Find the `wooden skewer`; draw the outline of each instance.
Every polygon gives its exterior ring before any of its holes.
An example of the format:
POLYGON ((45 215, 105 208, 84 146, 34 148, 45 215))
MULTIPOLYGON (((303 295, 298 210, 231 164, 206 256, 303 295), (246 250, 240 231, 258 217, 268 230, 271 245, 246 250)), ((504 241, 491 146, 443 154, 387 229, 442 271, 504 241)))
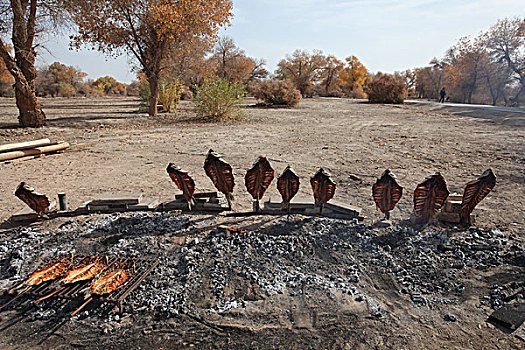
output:
POLYGON ((12 299, 4 305, 0 306, 0 310, 1 310, 5 307, 9 305, 13 302, 19 298, 24 294, 29 291, 32 287, 27 287, 27 288, 12 299))
POLYGON ((58 293, 63 290, 67 286, 64 286, 55 291, 33 302, 36 304, 58 293))
POLYGON ((71 314, 71 317, 73 317, 79 312, 88 304, 93 300, 93 297, 90 297, 90 298, 85 301, 87 302, 85 302, 75 311, 71 314))

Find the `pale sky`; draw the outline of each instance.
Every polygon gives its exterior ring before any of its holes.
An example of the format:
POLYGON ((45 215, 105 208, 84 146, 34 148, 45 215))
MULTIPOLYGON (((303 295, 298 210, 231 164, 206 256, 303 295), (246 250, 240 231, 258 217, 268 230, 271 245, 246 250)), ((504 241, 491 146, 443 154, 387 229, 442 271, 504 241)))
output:
MULTIPOLYGON (((245 50, 250 57, 266 59, 268 71, 273 72, 279 60, 297 49, 311 50, 320 49, 326 54, 332 54, 341 59, 351 55, 356 55, 371 72, 379 71, 391 73, 395 71, 424 66, 434 57, 441 58, 445 53, 460 37, 468 35, 475 36, 482 30, 486 30, 500 18, 525 15, 525 4, 523 0, 330 0, 234 0, 234 18, 231 26, 220 33, 232 37, 240 48, 245 50)), ((102 54, 88 49, 68 51, 68 38, 58 37, 47 42, 46 47, 51 53, 42 50, 37 63, 48 64, 57 61, 79 68, 94 79, 109 74, 122 82, 128 83, 135 78, 125 56, 117 59, 106 57, 102 54)))

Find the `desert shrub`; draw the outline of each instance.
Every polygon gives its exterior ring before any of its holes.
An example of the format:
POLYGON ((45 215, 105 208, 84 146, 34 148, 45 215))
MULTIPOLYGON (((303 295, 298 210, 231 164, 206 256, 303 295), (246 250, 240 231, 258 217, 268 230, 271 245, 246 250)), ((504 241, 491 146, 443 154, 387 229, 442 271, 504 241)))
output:
POLYGON ((72 97, 76 95, 76 90, 74 86, 68 83, 61 82, 59 83, 58 84, 58 95, 62 97, 72 97))
POLYGON ((174 112, 179 102, 184 89, 184 86, 177 80, 170 82, 163 82, 159 84, 159 102, 162 106, 164 111, 169 112, 174 112))
POLYGON ((188 86, 184 86, 184 91, 183 91, 181 96, 181 100, 192 100, 194 96, 193 92, 191 90, 188 86))
POLYGON ((229 81, 225 79, 219 79, 215 80, 206 80, 202 86, 196 88, 197 93, 194 101, 196 105, 196 111, 199 116, 206 117, 213 119, 217 119, 236 118, 241 116, 241 112, 239 106, 241 98, 245 93, 245 89, 241 84, 229 81))
POLYGON ((406 96, 406 86, 404 82, 396 79, 391 75, 387 74, 377 73, 367 87, 368 101, 375 103, 403 103, 406 96))
POLYGON ((296 106, 301 100, 301 94, 299 90, 297 90, 291 82, 287 80, 275 80, 267 80, 250 86, 250 93, 257 99, 263 101, 267 104, 272 105, 277 105, 296 106))

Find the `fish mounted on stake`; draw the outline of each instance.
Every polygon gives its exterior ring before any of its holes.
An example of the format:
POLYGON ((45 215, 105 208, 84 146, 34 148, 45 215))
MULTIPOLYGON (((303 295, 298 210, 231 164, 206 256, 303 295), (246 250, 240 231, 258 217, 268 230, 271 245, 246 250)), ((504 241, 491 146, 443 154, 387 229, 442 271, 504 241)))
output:
POLYGON ((396 177, 388 168, 372 187, 372 195, 377 207, 381 212, 385 214, 385 219, 389 220, 390 216, 390 211, 394 209, 396 205, 402 197, 403 188, 396 182, 396 177))
POLYGON ((470 215, 478 203, 486 197, 492 190, 496 184, 496 178, 494 174, 491 169, 487 169, 478 179, 468 182, 465 188, 462 199, 461 210, 461 222, 468 224, 470 224, 470 215))
POLYGON ((321 167, 316 174, 312 177, 310 181, 312 188, 316 206, 320 206, 320 213, 322 213, 325 205, 329 200, 333 198, 336 188, 336 183, 330 179, 331 175, 323 170, 321 167))
POLYGON ((187 202, 190 210, 195 206, 196 202, 194 197, 195 189, 195 184, 193 179, 189 175, 187 171, 183 170, 178 166, 176 166, 172 163, 169 163, 167 170, 168 175, 175 184, 183 193, 183 195, 187 202))
POLYGON ((274 171, 266 157, 260 156, 251 169, 248 170, 245 176, 245 184, 248 191, 251 195, 255 202, 255 206, 254 210, 257 212, 260 211, 260 204, 259 202, 270 185, 274 178, 274 171))
POLYGON ((277 186, 278 190, 282 197, 283 201, 283 209, 286 209, 289 213, 290 209, 290 202, 293 198, 298 192, 300 184, 299 178, 290 166, 287 166, 283 172, 278 179, 277 186))
POLYGON ((34 188, 22 181, 17 188, 14 195, 25 203, 40 216, 44 216, 48 210, 50 205, 48 198, 43 194, 36 192, 34 188))
POLYGON ((234 180, 232 167, 225 161, 220 157, 222 156, 210 149, 204 164, 204 169, 207 175, 212 181, 215 187, 221 192, 225 195, 228 202, 229 207, 231 208, 233 197, 234 180))
POLYGON ((426 178, 425 181, 417 186, 414 193, 414 211, 417 217, 417 221, 419 224, 428 225, 432 220, 435 215, 441 208, 445 202, 449 194, 445 180, 441 174, 438 171, 437 173, 426 178))

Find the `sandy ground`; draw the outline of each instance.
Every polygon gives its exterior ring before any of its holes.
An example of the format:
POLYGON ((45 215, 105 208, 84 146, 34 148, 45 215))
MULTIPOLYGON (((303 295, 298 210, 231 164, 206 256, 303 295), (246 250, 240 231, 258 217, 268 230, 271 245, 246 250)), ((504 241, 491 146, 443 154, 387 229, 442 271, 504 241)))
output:
MULTIPOLYGON (((496 189, 475 209, 477 226, 488 228, 499 228, 507 237, 512 234, 522 240, 525 226, 525 118, 522 114, 426 105, 374 105, 341 99, 307 99, 294 109, 253 108, 254 100, 245 100, 245 119, 221 123, 198 120, 194 116, 191 103, 183 101, 177 113, 152 118, 138 112, 138 101, 133 99, 51 99, 41 101, 48 116, 48 127, 36 130, 16 128, 16 111, 13 99, 0 99, 0 144, 24 141, 45 137, 72 142, 73 148, 63 153, 26 161, 0 165, 0 221, 24 206, 12 195, 19 182, 25 181, 53 198, 59 192, 67 192, 71 208, 104 193, 143 193, 146 198, 171 199, 176 191, 165 170, 169 161, 179 165, 193 176, 199 191, 214 190, 202 167, 206 153, 211 148, 222 154, 234 169, 236 179, 234 211, 251 209, 251 201, 243 182, 244 174, 260 154, 267 156, 278 174, 290 164, 301 178, 300 196, 311 197, 309 179, 320 166, 330 171, 338 185, 335 199, 362 207, 367 226, 381 218, 371 198, 371 186, 386 168, 392 169, 406 193, 391 216, 394 222, 408 219, 412 211, 412 194, 415 187, 427 176, 439 171, 444 175, 450 191, 462 193, 464 185, 490 167, 498 178, 496 189)), ((443 311, 414 306, 392 293, 388 280, 378 280, 369 291, 383 301, 396 317, 380 320, 363 317, 357 307, 339 310, 326 299, 300 301, 296 325, 268 326, 261 324, 230 327, 227 336, 183 316, 159 323, 151 329, 151 320, 136 320, 112 336, 115 342, 103 342, 105 348, 186 348, 194 344, 201 348, 301 348, 380 349, 386 347, 444 349, 483 348, 517 348, 524 343, 484 322, 489 308, 478 309, 479 298, 504 272, 494 270, 475 285, 476 292, 458 304, 446 308, 463 318, 461 323, 443 322, 443 311), (321 310, 314 316, 301 314, 300 310, 321 310), (131 343, 122 342, 123 337, 129 337, 131 343), (149 329, 140 334, 136 329, 149 329)), ((81 323, 66 326, 70 335, 77 331, 87 338, 91 329, 81 323)), ((66 348, 83 347, 57 338, 45 347, 66 348)), ((16 333, 11 333, 2 345, 16 349, 16 333)), ((274 313, 278 314, 289 300, 275 300, 274 313)), ((262 219, 256 217, 237 222, 256 226, 262 219)), ((61 224, 59 220, 38 225, 47 227, 61 224)), ((273 185, 268 195, 279 195, 273 185)), ((28 336, 29 328, 22 335, 28 336)))
MULTIPOLYGON (((76 146, 65 153, 17 163, 0 165, 2 180, 0 184, 0 220, 6 219, 15 211, 23 206, 12 194, 20 181, 25 181, 52 198, 59 192, 66 192, 73 208, 102 193, 143 193, 146 198, 170 199, 176 190, 165 172, 166 164, 173 162, 189 172, 195 179, 197 190, 212 190, 213 186, 202 169, 206 152, 211 148, 220 153, 232 166, 236 175, 235 210, 251 209, 251 202, 243 182, 243 176, 260 154, 267 156, 278 174, 290 164, 303 180, 299 195, 310 197, 311 191, 308 180, 320 166, 331 172, 337 184, 336 199, 362 207, 365 215, 371 220, 380 218, 370 194, 372 184, 387 167, 395 172, 406 193, 392 214, 394 219, 407 219, 412 211, 412 191, 425 177, 439 171, 444 175, 450 191, 462 193, 464 185, 490 167, 496 174, 498 182, 493 192, 475 211, 480 225, 489 225, 513 232, 522 232, 525 219, 525 157, 525 117, 521 114, 487 112, 482 110, 416 105, 373 105, 338 99, 308 99, 293 109, 263 109, 246 107, 244 120, 221 123, 198 121, 193 116, 190 103, 183 101, 178 113, 171 115, 164 114, 154 119, 138 112, 137 101, 132 99, 51 99, 42 101, 49 120, 46 128, 35 130, 15 129, 17 113, 12 99, 1 99, 0 104, 0 144, 47 137, 56 140, 65 140, 76 146)), ((279 195, 273 185, 268 194, 279 195)), ((247 107, 255 101, 246 101, 247 107)))

